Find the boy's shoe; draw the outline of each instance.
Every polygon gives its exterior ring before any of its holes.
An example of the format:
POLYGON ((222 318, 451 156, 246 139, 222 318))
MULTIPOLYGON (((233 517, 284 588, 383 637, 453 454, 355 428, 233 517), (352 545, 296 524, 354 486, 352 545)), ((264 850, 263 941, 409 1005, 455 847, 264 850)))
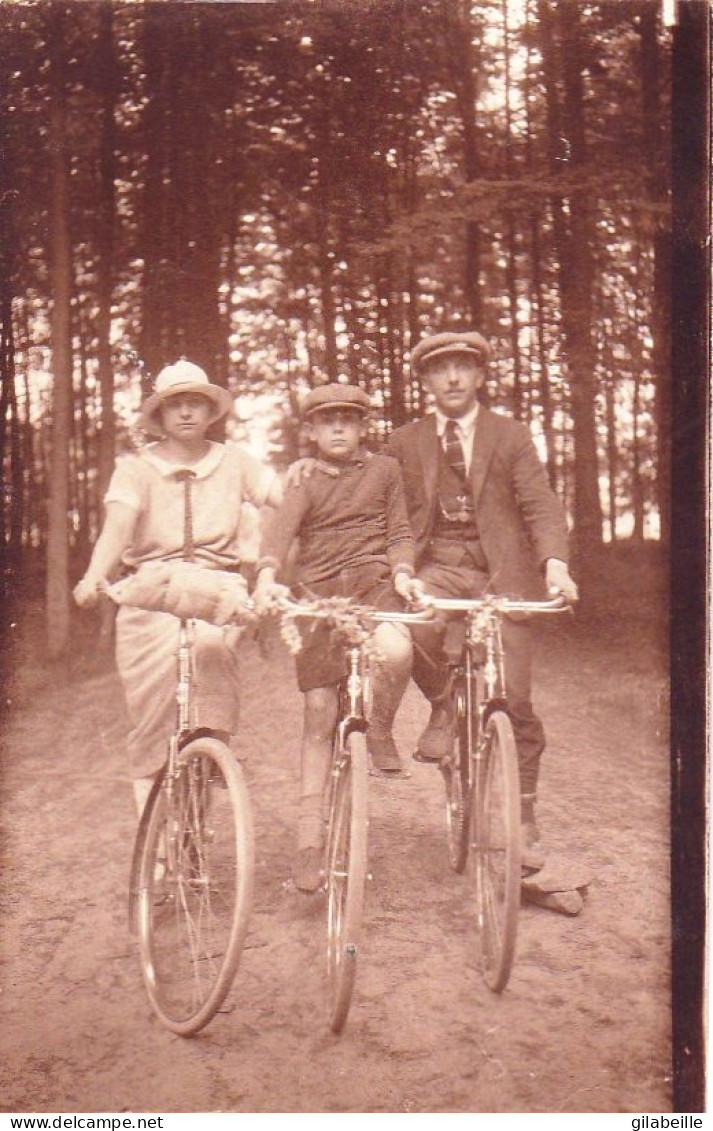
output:
POLYGON ((413 756, 414 760, 424 763, 439 763, 452 757, 455 743, 455 709, 450 694, 432 702, 429 723, 419 738, 416 751, 413 756))
POLYGON ((323 850, 312 845, 298 850, 293 872, 294 884, 301 892, 312 893, 318 890, 322 885, 323 850))
POLYGON ((392 777, 403 776, 404 772, 399 754, 393 738, 390 732, 376 733, 368 728, 366 739, 368 751, 370 758, 372 772, 377 776, 392 777))

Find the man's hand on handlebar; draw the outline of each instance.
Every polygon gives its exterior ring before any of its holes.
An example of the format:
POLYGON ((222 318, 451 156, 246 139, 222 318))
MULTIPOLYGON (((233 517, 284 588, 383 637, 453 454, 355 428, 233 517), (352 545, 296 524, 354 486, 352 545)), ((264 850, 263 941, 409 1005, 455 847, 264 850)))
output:
POLYGON ((570 575, 566 563, 558 559, 551 558, 546 561, 545 579, 549 593, 553 595, 561 593, 569 602, 576 602, 578 598, 578 587, 570 575))

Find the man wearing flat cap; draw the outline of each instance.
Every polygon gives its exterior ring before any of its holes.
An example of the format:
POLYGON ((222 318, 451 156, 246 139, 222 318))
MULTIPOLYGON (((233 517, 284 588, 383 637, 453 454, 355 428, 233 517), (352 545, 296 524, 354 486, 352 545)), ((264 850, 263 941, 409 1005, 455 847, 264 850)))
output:
MULTIPOLYGON (((489 411, 478 399, 490 353, 488 342, 479 332, 440 333, 424 337, 412 351, 411 366, 434 402, 434 412, 393 432, 387 449, 401 464, 407 507, 415 539, 417 574, 428 592, 436 596, 469 597, 485 591, 534 598, 545 597, 545 587, 575 600, 578 592, 568 570, 567 529, 562 509, 551 488, 527 427, 506 416, 489 411)), ((517 743, 522 795, 523 864, 533 869, 545 863, 535 819, 535 799, 540 759, 545 743, 544 729, 531 704, 531 633, 527 622, 503 621, 508 710, 517 743)), ((444 646, 445 621, 435 627, 414 628, 414 680, 431 704, 431 716, 414 756, 417 760, 437 763, 451 754, 454 742, 454 718, 444 646)))

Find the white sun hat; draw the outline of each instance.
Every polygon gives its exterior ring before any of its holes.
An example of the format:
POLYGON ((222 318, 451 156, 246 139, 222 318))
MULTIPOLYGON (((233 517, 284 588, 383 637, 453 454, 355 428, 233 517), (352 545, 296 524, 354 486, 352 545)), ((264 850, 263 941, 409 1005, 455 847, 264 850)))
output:
POLYGON ((165 366, 156 377, 153 393, 142 403, 139 412, 139 422, 145 431, 152 435, 161 436, 162 432, 160 421, 156 419, 156 413, 164 401, 173 396, 192 393, 204 396, 212 403, 213 411, 211 424, 229 413, 233 404, 233 400, 228 390, 210 382, 205 371, 195 364, 182 358, 174 364, 165 366))

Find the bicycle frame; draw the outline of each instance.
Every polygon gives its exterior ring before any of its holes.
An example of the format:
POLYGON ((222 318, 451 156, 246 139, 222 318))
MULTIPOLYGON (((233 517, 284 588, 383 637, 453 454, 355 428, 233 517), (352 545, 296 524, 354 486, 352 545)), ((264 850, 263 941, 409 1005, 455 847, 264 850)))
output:
MULTIPOLYGON (((179 643, 177 651, 176 718, 176 726, 170 737, 164 784, 168 807, 172 805, 174 786, 177 775, 177 755, 184 739, 190 733, 190 708, 192 681, 192 645, 190 635, 190 622, 182 618, 179 629, 179 643)), ((171 852, 171 845, 167 845, 167 851, 171 852)))
POLYGON ((330 784, 328 802, 328 813, 332 810, 333 797, 343 765, 343 758, 337 758, 336 754, 345 750, 347 740, 350 734, 356 731, 365 732, 367 727, 365 712, 365 703, 368 674, 365 670, 362 648, 358 645, 351 645, 348 650, 349 671, 339 684, 339 691, 337 721, 333 738, 333 749, 330 773, 330 784))
MULTIPOLYGON (((466 623, 466 635, 460 660, 455 666, 462 673, 466 694, 467 729, 469 747, 477 764, 482 756, 480 739, 488 712, 505 703, 505 682, 504 661, 499 616, 488 608, 469 611, 466 623)), ((479 779, 475 774, 473 779, 476 783, 479 779)))
POLYGON ((480 943, 480 959, 486 984, 495 992, 501 992, 507 984, 515 954, 521 878, 520 787, 515 739, 507 710, 501 618, 505 612, 559 611, 567 606, 559 599, 552 602, 521 602, 494 596, 475 599, 457 598, 427 598, 433 610, 464 614, 465 638, 458 661, 451 665, 456 671, 455 692, 458 726, 453 757, 441 763, 446 789, 446 807, 450 861, 455 872, 463 873, 470 857, 475 884, 476 921, 480 943))
POLYGON ((464 598, 442 598, 428 596, 428 606, 438 611, 466 613, 466 636, 461 657, 455 666, 465 671, 467 685, 472 688, 473 670, 483 671, 483 684, 482 702, 505 705, 505 667, 501 628, 502 615, 509 612, 522 613, 557 612, 568 611, 571 607, 565 599, 559 596, 547 601, 524 601, 495 596, 474 599, 464 598), (481 644, 485 651, 484 657, 476 663, 476 655, 481 644))

